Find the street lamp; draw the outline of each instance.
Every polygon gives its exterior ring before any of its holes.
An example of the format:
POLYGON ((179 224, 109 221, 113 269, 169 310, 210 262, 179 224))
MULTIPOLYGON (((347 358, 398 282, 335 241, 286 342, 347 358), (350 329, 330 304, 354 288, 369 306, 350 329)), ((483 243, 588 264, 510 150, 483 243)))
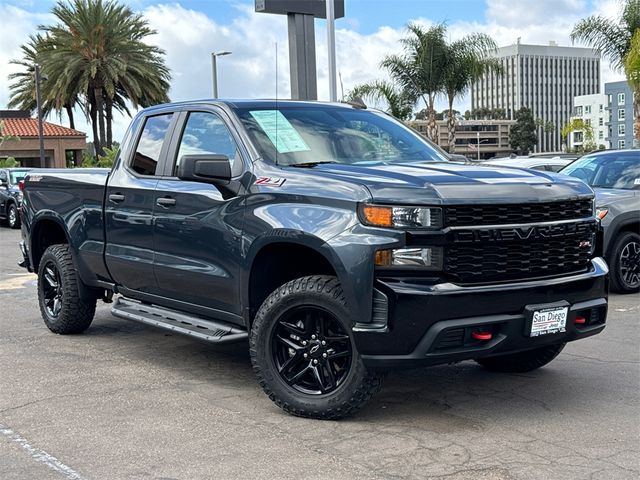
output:
POLYGON ((227 51, 223 51, 219 52, 211 52, 212 66, 212 71, 213 93, 213 98, 218 98, 217 77, 217 62, 216 60, 218 56, 230 55, 233 52, 227 51))
POLYGON ((478 163, 481 159, 480 154, 480 144, 489 141, 489 139, 486 139, 480 140, 480 131, 477 131, 477 159, 478 163))

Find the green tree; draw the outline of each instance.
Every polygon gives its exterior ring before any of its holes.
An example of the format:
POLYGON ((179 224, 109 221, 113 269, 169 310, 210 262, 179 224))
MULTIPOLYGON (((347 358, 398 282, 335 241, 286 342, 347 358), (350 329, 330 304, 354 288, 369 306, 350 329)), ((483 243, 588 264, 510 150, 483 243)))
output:
POLYGON ((415 24, 408 24, 407 29, 407 36, 401 39, 404 53, 386 56, 381 63, 382 67, 388 70, 392 78, 401 88, 410 92, 414 96, 423 100, 427 110, 427 136, 433 141, 437 140, 437 129, 434 106, 436 96, 441 92, 443 88, 447 57, 447 46, 445 38, 446 28, 444 24, 437 25, 427 29, 415 24))
POLYGON ((569 138, 572 132, 578 131, 583 132, 583 145, 577 150, 586 151, 591 151, 596 149, 596 145, 594 141, 594 134, 593 127, 580 118, 575 118, 570 121, 562 128, 561 133, 562 139, 567 141, 567 148, 570 149, 569 138))
MULTIPOLYGON (((592 16, 582 20, 575 25, 571 35, 573 41, 580 41, 602 52, 603 56, 609 59, 613 68, 622 71, 628 62, 635 63, 633 59, 638 57, 639 40, 634 40, 640 28, 640 0, 624 0, 620 16, 616 21, 601 15, 592 16)), ((634 117, 637 125, 640 109, 640 83, 634 74, 637 70, 626 68, 627 79, 634 87, 635 92, 634 105, 634 117)), ((636 129, 636 140, 640 135, 640 131, 636 129)))
POLYGON ((523 106, 516 114, 515 118, 516 122, 511 128, 509 135, 509 141, 511 148, 515 150, 520 154, 527 154, 534 148, 537 143, 536 127, 536 123, 531 110, 523 106))
POLYGON ((406 120, 410 119, 417 99, 411 91, 394 85, 385 81, 375 81, 356 86, 349 94, 349 98, 353 99, 357 97, 365 98, 375 102, 382 102, 386 104, 386 112, 400 120, 406 120))
POLYGON ((635 123, 634 128, 634 135, 637 141, 640 141, 640 29, 638 29, 632 39, 631 48, 625 60, 625 70, 627 78, 634 91, 634 119, 635 123))
POLYGON ((446 58, 442 89, 448 100, 447 126, 448 132, 448 152, 455 153, 455 133, 456 119, 453 106, 455 100, 465 94, 473 83, 489 71, 502 72, 501 63, 492 55, 498 47, 491 37, 485 34, 476 33, 468 35, 459 40, 446 45, 446 58))

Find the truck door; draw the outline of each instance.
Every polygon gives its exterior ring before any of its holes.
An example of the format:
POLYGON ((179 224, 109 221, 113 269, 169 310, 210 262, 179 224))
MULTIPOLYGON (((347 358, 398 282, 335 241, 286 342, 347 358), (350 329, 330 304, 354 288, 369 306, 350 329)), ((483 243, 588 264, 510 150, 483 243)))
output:
POLYGON ((231 160, 233 175, 239 177, 248 169, 240 153, 238 139, 224 120, 224 113, 215 109, 205 111, 181 112, 182 120, 176 128, 172 158, 167 163, 168 168, 156 187, 154 215, 155 274, 157 282, 157 295, 213 310, 212 314, 231 320, 226 314, 241 315, 238 275, 239 270, 243 212, 242 191, 230 192, 223 187, 205 183, 179 180, 176 176, 177 168, 183 155, 192 154, 224 154, 231 160))
POLYGON ((155 200, 155 190, 169 143, 164 138, 169 138, 177 115, 168 112, 138 119, 143 125, 133 126, 128 135, 133 135, 132 140, 123 142, 120 163, 114 170, 108 182, 105 199, 105 222, 106 238, 105 261, 108 269, 115 282, 128 290, 135 292, 152 293, 156 285, 153 269, 154 252, 153 239, 152 216, 155 200))

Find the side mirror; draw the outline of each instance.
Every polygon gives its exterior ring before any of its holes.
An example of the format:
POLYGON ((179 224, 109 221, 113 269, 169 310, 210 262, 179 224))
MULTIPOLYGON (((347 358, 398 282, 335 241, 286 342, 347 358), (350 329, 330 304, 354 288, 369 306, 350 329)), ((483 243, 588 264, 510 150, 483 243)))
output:
POLYGON ((225 184, 229 182, 232 176, 230 159, 225 155, 201 154, 195 155, 185 155, 181 157, 177 175, 179 179, 184 180, 207 183, 218 184, 225 184))
POLYGON ((0 179, 0 187, 7 188, 8 188, 8 181, 5 179, 0 179))

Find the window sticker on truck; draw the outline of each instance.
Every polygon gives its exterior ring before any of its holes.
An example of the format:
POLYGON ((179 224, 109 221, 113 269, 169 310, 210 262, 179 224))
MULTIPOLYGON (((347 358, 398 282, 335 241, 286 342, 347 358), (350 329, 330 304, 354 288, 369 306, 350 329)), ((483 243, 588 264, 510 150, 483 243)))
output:
POLYGON ((298 132, 281 112, 276 110, 258 110, 249 112, 257 122, 276 148, 279 153, 285 153, 307 151, 310 149, 298 132))

